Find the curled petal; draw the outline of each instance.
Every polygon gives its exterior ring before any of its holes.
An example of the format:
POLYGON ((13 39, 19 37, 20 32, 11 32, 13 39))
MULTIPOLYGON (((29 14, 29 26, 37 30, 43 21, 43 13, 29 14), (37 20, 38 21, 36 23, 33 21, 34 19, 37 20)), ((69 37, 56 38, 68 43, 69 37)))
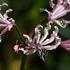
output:
POLYGON ((8 9, 4 15, 3 15, 6 20, 8 18, 7 14, 12 11, 14 11, 12 9, 8 9))
POLYGON ((44 34, 40 40, 40 43, 43 42, 48 35, 48 29, 45 28, 44 30, 44 34))
POLYGON ((40 40, 40 44, 41 43, 45 40, 48 35, 48 30, 52 29, 51 28, 51 25, 49 24, 46 25, 48 26, 44 28, 44 34, 40 40))
POLYGON ((35 32, 35 33, 39 33, 40 32, 40 28, 44 28, 43 27, 42 25, 38 25, 37 27, 36 25, 35 32))
POLYGON ((40 11, 43 12, 45 11, 46 12, 49 14, 50 13, 47 9, 41 8, 40 7, 40 11))
POLYGON ((57 36, 55 40, 55 44, 53 45, 44 46, 43 45, 44 49, 49 50, 53 50, 57 48, 60 44, 61 42, 61 38, 60 38, 57 36))
POLYGON ((8 4, 6 3, 2 3, 4 4, 0 5, 0 11, 3 6, 8 6, 8 4))
POLYGON ((25 34, 22 35, 26 38, 28 38, 26 39, 30 42, 32 42, 32 38, 25 34))
POLYGON ((33 42, 32 38, 27 35, 23 34, 23 36, 27 38, 27 45, 31 47, 31 48, 35 48, 35 44, 33 42))
POLYGON ((38 44, 40 39, 41 33, 37 33, 39 34, 36 34, 34 38, 36 40, 36 44, 37 42, 38 44))
POLYGON ((55 41, 56 46, 59 46, 61 43, 61 38, 58 37, 60 36, 56 36, 55 41))
POLYGON ((41 37, 40 28, 44 28, 43 27, 42 25, 38 25, 35 29, 35 38, 38 44, 39 43, 40 35, 41 37))
POLYGON ((47 24, 47 27, 46 27, 49 31, 51 28, 51 24, 50 26, 51 21, 50 20, 47 24))
POLYGON ((8 4, 7 3, 3 3, 2 6, 8 6, 8 4))
POLYGON ((54 26, 55 30, 53 32, 54 35, 57 36, 59 30, 57 26, 54 26))
POLYGON ((54 27, 55 29, 51 35, 51 37, 50 38, 45 40, 45 41, 41 43, 41 45, 45 45, 50 43, 54 41, 54 40, 57 35, 58 31, 59 31, 57 26, 54 27))
POLYGON ((28 49, 24 50, 24 48, 19 48, 18 51, 22 51, 25 55, 29 55, 35 53, 36 51, 36 49, 34 49, 26 50, 28 49))

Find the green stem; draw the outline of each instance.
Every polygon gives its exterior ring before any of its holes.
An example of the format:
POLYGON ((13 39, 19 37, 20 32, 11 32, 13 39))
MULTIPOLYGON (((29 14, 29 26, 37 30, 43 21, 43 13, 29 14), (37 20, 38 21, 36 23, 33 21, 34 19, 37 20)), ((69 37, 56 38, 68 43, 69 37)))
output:
MULTIPOLYGON (((20 32, 19 29, 16 24, 14 25, 17 31, 17 33, 18 33, 20 38, 22 42, 24 47, 26 46, 24 41, 23 38, 23 37, 20 32)), ((22 59, 20 70, 24 70, 26 58, 26 55, 24 55, 23 54, 22 59)))
POLYGON ((14 25, 18 33, 21 40, 23 41, 23 38, 16 24, 14 25))
POLYGON ((24 70, 25 68, 26 56, 28 56, 23 54, 22 59, 20 70, 24 70))
POLYGON ((16 24, 14 25, 20 38, 23 44, 24 47, 25 45, 25 41, 24 43, 23 36, 21 34, 19 29, 16 24))

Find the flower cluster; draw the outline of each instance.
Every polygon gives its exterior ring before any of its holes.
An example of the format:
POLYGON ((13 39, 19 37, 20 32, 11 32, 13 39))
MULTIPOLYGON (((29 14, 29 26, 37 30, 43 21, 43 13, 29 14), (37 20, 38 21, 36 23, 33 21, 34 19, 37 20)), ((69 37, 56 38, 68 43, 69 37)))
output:
POLYGON ((37 25, 34 30, 34 35, 33 35, 30 37, 29 35, 23 34, 23 35, 26 39, 26 46, 22 47, 20 46, 22 45, 18 45, 17 41, 15 47, 14 45, 14 50, 15 52, 22 51, 25 55, 29 55, 34 53, 37 52, 38 52, 39 55, 41 59, 45 60, 46 54, 47 54, 46 51, 49 50, 54 50, 55 49, 60 45, 68 51, 70 51, 70 43, 69 45, 70 41, 70 40, 64 41, 61 42, 61 38, 58 36, 59 28, 56 26, 54 26, 54 30, 51 34, 51 36, 49 32, 49 31, 52 27, 51 23, 55 22, 57 24, 61 27, 64 28, 69 24, 70 24, 70 21, 68 20, 63 20, 65 19, 61 20, 57 20, 60 18, 64 16, 69 12, 70 12, 70 1, 68 0, 58 0, 56 5, 54 2, 53 4, 53 0, 49 0, 51 1, 49 3, 52 8, 52 11, 51 12, 46 9, 42 8, 40 10, 42 13, 44 11, 48 13, 48 21, 47 26, 43 29, 43 26, 41 25, 37 25), (41 28, 42 28, 44 32, 43 36, 41 33, 41 28), (50 38, 47 37, 50 35, 50 38))
POLYGON ((37 50, 38 52, 40 57, 44 60, 46 59, 44 57, 42 57, 46 54, 42 51, 47 50, 51 50, 55 49, 59 46, 61 42, 61 38, 59 38, 58 33, 59 30, 57 26, 54 26, 54 30, 55 29, 51 34, 50 38, 48 38, 49 32, 50 28, 51 30, 51 26, 52 25, 48 24, 47 25, 44 29, 44 34, 45 35, 41 36, 41 31, 40 33, 41 30, 39 29, 44 27, 42 25, 38 25, 35 29, 35 34, 33 38, 33 39, 27 35, 25 34, 22 35, 26 38, 26 43, 28 47, 29 45, 29 48, 25 47, 26 48, 19 47, 19 46, 17 43, 14 47, 15 52, 21 51, 26 55, 32 54, 36 52, 37 50), (51 45, 50 45, 53 41, 55 43, 51 45))
MULTIPOLYGON (((6 10, 6 11, 3 15, 0 13, 0 30, 2 28, 3 29, 0 34, 0 43, 2 40, 2 36, 6 31, 10 31, 13 26, 15 22, 14 19, 10 18, 11 19, 7 19, 9 18, 7 15, 8 13, 12 11, 12 9, 10 9, 6 10)), ((6 3, 2 3, 4 4, 0 5, 0 12, 2 8, 4 6, 8 6, 6 3)))
POLYGON ((40 11, 43 12, 44 11, 48 13, 48 20, 52 22, 50 23, 55 22, 56 23, 63 28, 64 28, 68 25, 66 24, 70 24, 70 21, 64 20, 56 20, 59 18, 66 15, 69 11, 70 13, 70 1, 68 0, 58 0, 57 4, 53 3, 53 0, 49 0, 51 1, 49 3, 53 10, 51 11, 53 12, 49 12, 47 9, 41 8, 40 11))
MULTIPOLYGON (((70 24, 70 21, 68 20, 63 20, 65 19, 61 20, 57 20, 60 18, 64 16, 69 12, 70 12, 70 1, 68 0, 58 0, 56 5, 54 2, 53 4, 53 0, 49 0, 51 1, 49 3, 52 8, 52 11, 51 12, 46 9, 42 8, 39 10, 42 12, 44 11, 48 13, 48 22, 44 28, 41 24, 39 24, 35 27, 34 32, 31 36, 26 34, 24 34, 22 35, 26 38, 25 43, 26 45, 24 47, 20 47, 22 46, 18 44, 18 41, 16 41, 16 45, 14 47, 14 51, 18 53, 20 51, 24 52, 23 53, 23 54, 28 55, 32 54, 36 52, 38 52, 39 55, 41 59, 45 60, 47 54, 47 50, 53 50, 55 49, 60 45, 68 51, 70 51, 70 43, 69 45, 70 41, 70 40, 62 41, 61 40, 61 39, 58 35, 59 30, 58 26, 54 26, 54 31, 53 29, 51 34, 50 31, 52 28, 52 27, 51 23, 55 22, 57 24, 61 27, 64 28, 69 24, 70 24), (43 30, 43 35, 42 33, 43 30)), ((10 9, 6 10, 6 11, 3 15, 0 13, 0 23, 1 21, 0 26, 0 28, 2 28, 0 35, 0 43, 2 39, 2 35, 7 31, 10 31, 13 26, 15 22, 14 19, 8 17, 7 14, 13 10, 11 9, 10 9)), ((9 6, 5 3, 4 2, 1 6, 0 4, 0 12, 1 10, 4 5, 5 6, 9 6)))

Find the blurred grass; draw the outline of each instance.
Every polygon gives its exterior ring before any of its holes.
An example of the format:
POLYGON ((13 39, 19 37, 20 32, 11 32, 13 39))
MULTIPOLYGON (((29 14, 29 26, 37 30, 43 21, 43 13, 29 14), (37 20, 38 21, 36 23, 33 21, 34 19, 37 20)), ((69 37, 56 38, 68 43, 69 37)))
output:
MULTIPOLYGON (((29 33, 36 25, 42 18, 47 17, 47 13, 42 13, 38 10, 43 7, 49 9, 47 10, 51 10, 50 6, 49 5, 49 0, 42 0, 44 1, 40 0, 19 0, 21 1, 17 0, 0 0, 0 4, 1 4, 5 2, 9 4, 9 7, 6 8, 5 6, 6 9, 11 8, 13 9, 13 12, 9 13, 8 15, 16 20, 15 21, 15 22, 19 28, 22 35, 24 34, 22 33, 26 33, 29 34, 29 33)), ((46 61, 44 62, 39 58, 37 53, 36 53, 32 55, 26 56, 26 59, 22 61, 26 63, 24 65, 26 66, 21 66, 25 68, 22 70, 70 70, 70 66, 69 68, 70 62, 70 56, 69 52, 68 52, 59 46, 56 50, 50 51, 48 51, 48 55, 46 61)), ((22 56, 23 58, 25 57, 22 53, 20 54, 15 53, 13 50, 13 46, 15 45, 15 41, 18 39, 19 40, 21 40, 14 26, 11 31, 6 33, 3 37, 3 40, 1 44, 0 42, 0 70, 20 70, 22 60, 22 56)), ((64 29, 60 28, 60 30, 59 34, 62 38, 62 40, 69 39, 70 37, 70 26, 68 26, 68 27, 64 29)), ((3 10, 2 12, 4 12, 3 10)))

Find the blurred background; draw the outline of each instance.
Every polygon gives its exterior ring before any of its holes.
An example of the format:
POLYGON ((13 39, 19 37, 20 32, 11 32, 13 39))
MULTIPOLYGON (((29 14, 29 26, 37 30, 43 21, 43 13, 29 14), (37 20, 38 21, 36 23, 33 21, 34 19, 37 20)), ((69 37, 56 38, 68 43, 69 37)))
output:
MULTIPOLYGON (((59 46, 56 50, 48 51, 47 50, 48 54, 46 61, 42 61, 39 57, 37 53, 30 55, 26 56, 22 54, 24 53, 20 53, 18 54, 14 52, 13 48, 14 44, 15 46, 16 40, 21 40, 19 36, 15 27, 13 27, 11 31, 7 32, 4 34, 2 42, 0 44, 0 70, 20 70, 20 69, 21 65, 21 63, 23 68, 21 70, 70 70, 70 53, 61 47, 59 46)), ((9 4, 8 5, 8 7, 3 7, 2 11, 0 12, 4 13, 5 11, 6 10, 10 8, 14 9, 13 10, 13 12, 11 12, 8 14, 10 18, 11 16, 15 21, 15 23, 18 27, 21 33, 22 36, 24 32, 24 34, 29 34, 32 29, 37 25, 39 21, 45 17, 46 17, 46 19, 48 14, 44 12, 45 13, 40 12, 40 8, 47 8, 50 12, 52 9, 49 4, 49 0, 42 0, 44 1, 40 0, 0 0, 0 4, 5 3, 9 4)), ((68 25, 67 28, 63 29, 59 27, 60 31, 59 30, 59 35, 62 39, 63 40, 70 39, 70 25, 68 25)), ((63 18, 67 19, 70 19, 70 14, 68 14, 68 15, 63 18)), ((54 0, 55 4, 57 1, 58 0, 54 0)), ((46 22, 47 24, 47 20, 44 24, 44 26, 46 22)))

